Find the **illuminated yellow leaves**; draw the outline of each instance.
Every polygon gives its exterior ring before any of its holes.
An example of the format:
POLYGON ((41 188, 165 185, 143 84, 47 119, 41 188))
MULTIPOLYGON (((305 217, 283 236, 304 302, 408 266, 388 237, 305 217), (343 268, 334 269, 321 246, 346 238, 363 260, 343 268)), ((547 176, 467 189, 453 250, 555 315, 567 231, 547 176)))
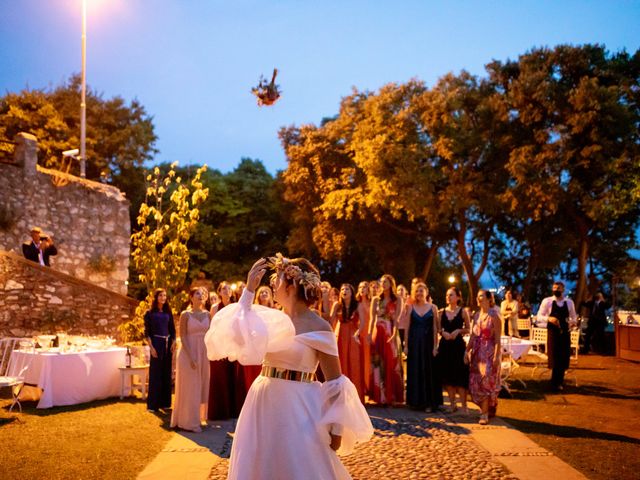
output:
POLYGON ((143 333, 143 316, 149 305, 153 291, 157 288, 168 289, 172 310, 179 313, 186 299, 186 294, 180 289, 184 283, 189 263, 189 254, 186 244, 196 228, 199 217, 199 206, 208 198, 208 189, 202 189, 201 175, 206 171, 206 166, 199 168, 188 186, 181 183, 180 177, 176 177, 175 168, 177 164, 173 163, 166 174, 162 173, 159 167, 155 167, 152 174, 147 175, 148 188, 146 202, 142 203, 137 219, 140 229, 131 235, 133 263, 139 274, 139 279, 146 284, 149 295, 140 305, 133 320, 122 325, 120 330, 128 341, 140 339, 143 333))

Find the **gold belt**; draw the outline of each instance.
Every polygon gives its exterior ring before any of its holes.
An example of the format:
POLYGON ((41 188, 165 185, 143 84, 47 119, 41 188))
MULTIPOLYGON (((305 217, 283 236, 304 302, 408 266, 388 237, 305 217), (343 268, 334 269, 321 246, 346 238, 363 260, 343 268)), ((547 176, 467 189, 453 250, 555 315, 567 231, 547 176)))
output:
POLYGON ((267 366, 263 366, 261 370, 261 375, 266 377, 283 379, 287 380, 305 382, 309 383, 315 381, 316 377, 315 372, 305 372, 285 369, 283 368, 267 366))

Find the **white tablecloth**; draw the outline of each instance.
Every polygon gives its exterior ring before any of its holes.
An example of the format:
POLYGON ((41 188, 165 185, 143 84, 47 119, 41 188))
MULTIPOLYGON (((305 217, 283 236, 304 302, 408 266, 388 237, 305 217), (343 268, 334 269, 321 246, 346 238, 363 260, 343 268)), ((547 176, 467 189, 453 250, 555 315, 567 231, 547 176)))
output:
POLYGON ((49 408, 55 406, 72 405, 120 395, 120 378, 119 367, 124 365, 126 348, 113 347, 107 350, 90 350, 79 352, 58 353, 54 352, 38 352, 34 354, 16 351, 12 355, 34 355, 26 375, 26 384, 34 385, 42 390, 37 408, 49 408))
MULTIPOLYGON (((526 339, 522 339, 514 337, 511 337, 511 341, 512 359, 516 360, 523 356, 527 354, 530 349, 536 343, 526 339)), ((503 340, 508 337, 502 336, 503 340)))

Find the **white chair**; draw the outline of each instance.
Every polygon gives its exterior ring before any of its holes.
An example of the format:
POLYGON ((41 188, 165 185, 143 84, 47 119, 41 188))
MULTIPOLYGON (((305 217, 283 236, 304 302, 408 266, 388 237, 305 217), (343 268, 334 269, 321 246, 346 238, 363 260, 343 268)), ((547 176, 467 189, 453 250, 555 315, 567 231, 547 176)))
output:
MULTIPOLYGON (((511 392, 507 380, 512 376, 513 372, 520 367, 513 357, 512 342, 512 337, 508 336, 501 336, 501 370, 500 375, 501 381, 501 385, 511 396, 511 392)), ((526 388, 526 384, 520 379, 515 379, 518 381, 526 388)))
POLYGON ((530 341, 535 344, 531 347, 540 353, 541 349, 546 351, 547 339, 547 328, 542 328, 535 327, 531 328, 530 341))
POLYGON ((548 367, 548 356, 542 350, 546 352, 547 338, 547 328, 540 328, 534 327, 531 328, 530 341, 534 343, 534 344, 525 357, 524 355, 523 361, 533 364, 533 369, 530 376, 533 378, 538 368, 542 368, 541 373, 548 367))
POLYGON ((570 346, 572 353, 571 360, 577 363, 578 359, 579 350, 580 330, 575 329, 570 332, 570 346))
POLYGON ((577 372, 574 367, 577 367, 579 350, 580 330, 577 329, 570 332, 570 349, 571 353, 570 360, 570 364, 569 368, 566 372, 565 377, 573 375, 575 387, 578 387, 578 383, 577 372))
POLYGON ((524 337, 525 338, 529 338, 531 335, 531 320, 528 318, 518 318, 517 321, 517 327, 519 332, 527 331, 524 337))
POLYGON ((35 345, 30 339, 9 337, 0 339, 0 388, 11 388, 13 400, 9 410, 11 412, 15 405, 18 405, 19 411, 22 412, 19 396, 25 382, 25 377, 28 369, 35 354, 35 345))

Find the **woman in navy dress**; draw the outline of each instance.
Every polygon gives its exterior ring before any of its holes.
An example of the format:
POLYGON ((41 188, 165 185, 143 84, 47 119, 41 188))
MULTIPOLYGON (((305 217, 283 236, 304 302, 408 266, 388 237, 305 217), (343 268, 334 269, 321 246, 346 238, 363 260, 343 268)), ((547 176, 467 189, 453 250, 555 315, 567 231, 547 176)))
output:
POLYGON ((428 301, 428 289, 424 283, 418 281, 412 289, 412 306, 406 313, 409 317, 408 326, 409 324, 407 343, 407 388, 406 401, 408 406, 420 409, 424 409, 428 412, 436 411, 443 403, 442 388, 436 363, 437 345, 439 326, 438 311, 437 307, 428 301))
POLYGON ((151 308, 144 316, 145 336, 150 349, 149 388, 148 387, 147 406, 148 410, 153 411, 160 409, 169 409, 171 405, 172 375, 172 358, 175 347, 176 333, 173 316, 167 301, 167 294, 165 289, 155 289, 154 297, 151 308))

